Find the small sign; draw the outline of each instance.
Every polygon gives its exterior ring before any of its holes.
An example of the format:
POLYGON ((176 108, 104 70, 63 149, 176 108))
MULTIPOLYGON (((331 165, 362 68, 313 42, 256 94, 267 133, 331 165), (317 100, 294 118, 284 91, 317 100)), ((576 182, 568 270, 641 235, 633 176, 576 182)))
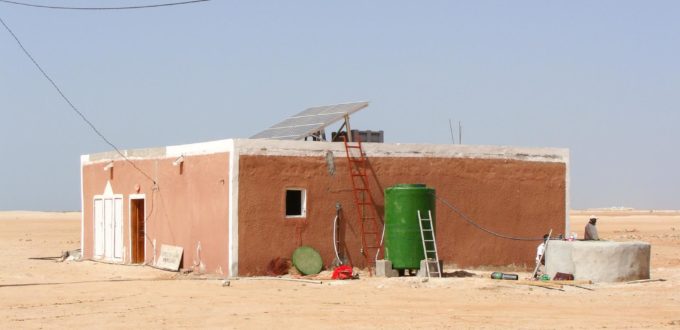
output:
POLYGON ((183 248, 178 246, 165 245, 161 245, 160 256, 156 263, 156 267, 167 270, 174 271, 178 271, 182 258, 183 248))

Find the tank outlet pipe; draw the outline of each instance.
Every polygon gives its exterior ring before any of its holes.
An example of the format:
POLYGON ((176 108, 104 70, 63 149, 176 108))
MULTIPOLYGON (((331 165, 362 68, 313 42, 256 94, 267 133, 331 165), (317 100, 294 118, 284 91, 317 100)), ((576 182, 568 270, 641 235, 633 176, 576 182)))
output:
MULTIPOLYGON (((385 227, 386 227, 384 223, 383 224, 382 234, 381 236, 380 243, 380 247, 382 247, 384 243, 385 233, 385 227)), ((375 261, 377 262, 379 255, 381 249, 379 247, 378 249, 375 256, 375 261)))

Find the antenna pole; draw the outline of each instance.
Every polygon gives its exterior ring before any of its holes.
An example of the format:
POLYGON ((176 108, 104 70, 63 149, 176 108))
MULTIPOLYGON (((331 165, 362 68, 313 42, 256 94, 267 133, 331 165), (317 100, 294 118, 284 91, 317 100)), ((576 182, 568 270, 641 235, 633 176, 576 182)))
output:
POLYGON ((450 118, 449 120, 450 132, 451 136, 452 144, 455 144, 454 135, 452 127, 452 122, 450 118))
POLYGON ((462 144, 462 127, 461 122, 460 120, 458 124, 459 128, 459 144, 462 144))

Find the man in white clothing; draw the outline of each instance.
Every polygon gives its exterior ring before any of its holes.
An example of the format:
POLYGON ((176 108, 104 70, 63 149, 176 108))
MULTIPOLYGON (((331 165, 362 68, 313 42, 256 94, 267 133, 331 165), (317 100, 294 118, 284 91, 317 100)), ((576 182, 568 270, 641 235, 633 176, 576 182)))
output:
POLYGON ((547 234, 543 236, 543 240, 541 244, 537 247, 536 256, 536 266, 537 272, 536 274, 542 273, 544 272, 539 269, 541 265, 545 266, 545 259, 544 255, 545 253, 546 243, 549 237, 549 235, 547 234))
POLYGON ((599 236, 597 230, 596 223, 597 219, 593 214, 590 218, 589 223, 585 226, 584 240, 599 240, 599 236))

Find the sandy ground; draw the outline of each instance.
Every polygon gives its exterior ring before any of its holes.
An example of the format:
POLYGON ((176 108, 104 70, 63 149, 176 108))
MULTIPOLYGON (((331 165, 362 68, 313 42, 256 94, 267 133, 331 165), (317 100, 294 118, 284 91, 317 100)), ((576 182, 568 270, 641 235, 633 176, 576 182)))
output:
MULTIPOLYGON (((125 266, 85 261, 58 262, 46 258, 59 256, 61 251, 79 248, 79 213, 0 212, 0 299, 0 328, 125 328, 133 326, 159 328, 294 328, 298 329, 339 328, 589 328, 680 328, 680 213, 600 212, 598 227, 603 238, 617 241, 640 240, 652 243, 652 278, 667 280, 632 284, 621 283, 588 285, 589 290, 565 285, 562 291, 488 279, 490 271, 472 270, 479 277, 433 279, 425 282, 417 278, 365 279, 350 281, 324 281, 320 284, 266 280, 240 279, 230 281, 230 286, 222 286, 222 280, 183 276, 142 266, 125 266)), ((572 228, 581 234, 587 213, 573 212, 572 228)))

